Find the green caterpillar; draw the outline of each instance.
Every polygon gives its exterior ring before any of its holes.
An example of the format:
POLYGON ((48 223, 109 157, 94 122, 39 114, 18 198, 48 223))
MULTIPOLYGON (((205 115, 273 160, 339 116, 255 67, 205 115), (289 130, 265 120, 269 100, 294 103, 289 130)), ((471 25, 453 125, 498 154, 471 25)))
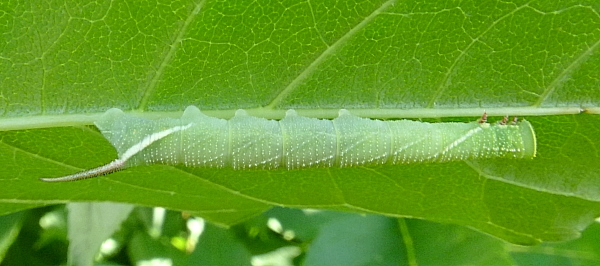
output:
POLYGON ((491 124, 485 122, 485 114, 482 121, 466 123, 429 123, 406 120, 385 121, 362 118, 352 115, 346 110, 340 110, 339 117, 332 120, 315 119, 300 116, 293 110, 288 110, 283 120, 270 120, 249 116, 244 110, 238 110, 232 119, 226 120, 205 116, 196 106, 189 106, 179 119, 167 118, 151 120, 125 114, 119 109, 110 109, 95 124, 118 152, 119 158, 106 165, 71 175, 55 178, 41 178, 41 180, 51 182, 80 180, 105 174, 133 166, 152 164, 183 165, 195 167, 231 167, 235 169, 297 169, 319 167, 344 167, 442 162, 490 158, 533 158, 536 153, 536 138, 531 124, 526 120, 491 124))

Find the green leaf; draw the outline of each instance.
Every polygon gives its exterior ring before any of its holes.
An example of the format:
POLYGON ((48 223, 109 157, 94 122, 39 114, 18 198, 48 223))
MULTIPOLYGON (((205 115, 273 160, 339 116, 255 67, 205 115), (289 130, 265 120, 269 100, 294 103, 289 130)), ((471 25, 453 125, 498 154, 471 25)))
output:
POLYGON ((600 263, 600 248, 598 244, 600 233, 600 223, 594 223, 585 231, 580 239, 559 243, 546 243, 536 246, 520 246, 512 245, 507 248, 512 252, 512 256, 518 265, 563 265, 567 264, 576 265, 592 265, 600 263))
POLYGON ((70 244, 69 247, 69 260, 72 265, 94 265, 94 260, 102 243, 121 227, 121 224, 128 216, 135 206, 127 204, 119 204, 107 202, 108 203, 71 203, 67 204, 68 216, 68 236, 70 244))
POLYGON ((235 224, 277 205, 365 212, 397 217, 412 217, 469 226, 512 242, 524 244, 573 239, 600 214, 599 122, 600 104, 599 60, 600 18, 597 4, 584 1, 492 1, 482 2, 434 1, 424 2, 391 0, 329 3, 295 2, 274 4, 266 1, 199 1, 143 2, 80 3, 76 1, 30 4, 14 1, 0 3, 0 160, 0 213, 8 213, 37 206, 78 201, 115 201, 189 211, 220 224, 235 224), (60 184, 41 183, 38 178, 68 174, 108 162, 116 157, 114 150, 90 124, 103 112, 112 107, 149 117, 175 116, 190 104, 218 117, 230 117, 236 108, 247 108, 250 114, 280 119, 287 108, 296 108, 300 114, 332 118, 341 107, 370 118, 433 118, 475 120, 485 111, 494 116, 523 115, 534 124, 538 136, 539 154, 534 160, 498 160, 348 169, 310 169, 299 171, 236 171, 225 169, 192 169, 176 166, 137 167, 94 180, 60 184))
POLYGON ((8 250, 16 239, 20 231, 23 224, 24 217, 24 213, 20 212, 4 216, 0 216, 0 262, 3 260, 8 250))
POLYGON ((239 240, 235 239, 232 231, 217 227, 210 224, 205 224, 204 230, 193 252, 188 258, 188 265, 250 265, 251 255, 239 240))
POLYGON ((326 225, 322 228, 323 232, 313 241, 311 248, 307 253, 305 261, 306 265, 398 265, 407 259, 403 256, 401 239, 394 219, 378 216, 373 216, 369 215, 364 217, 356 216, 351 216, 345 219, 339 219, 326 225))

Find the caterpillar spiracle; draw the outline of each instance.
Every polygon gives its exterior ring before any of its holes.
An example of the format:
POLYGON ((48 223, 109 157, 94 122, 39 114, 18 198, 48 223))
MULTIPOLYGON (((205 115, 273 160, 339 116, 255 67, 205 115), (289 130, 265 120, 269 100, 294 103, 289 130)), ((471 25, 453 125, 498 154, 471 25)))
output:
POLYGON ((271 120, 249 116, 244 110, 238 110, 233 118, 227 120, 206 116, 196 106, 188 106, 181 118, 163 118, 154 120, 128 115, 116 108, 108 110, 95 124, 118 152, 118 159, 100 167, 61 177, 40 179, 49 182, 72 181, 94 177, 134 166, 151 164, 184 165, 194 167, 231 167, 235 169, 297 169, 319 167, 344 167, 444 162, 488 158, 533 158, 536 153, 536 138, 532 125, 526 120, 488 124, 485 120, 466 123, 430 123, 407 120, 382 121, 358 117, 343 109, 339 111, 339 116, 332 120, 310 118, 300 116, 293 110, 288 110, 282 120, 271 120))

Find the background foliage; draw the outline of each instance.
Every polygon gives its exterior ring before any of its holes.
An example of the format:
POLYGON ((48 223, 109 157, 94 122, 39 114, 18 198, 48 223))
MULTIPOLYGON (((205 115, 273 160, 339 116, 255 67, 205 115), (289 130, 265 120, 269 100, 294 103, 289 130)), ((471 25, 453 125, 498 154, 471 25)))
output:
MULTIPOLYGON (((0 213, 4 214, 60 203, 87 201, 113 201, 185 211, 221 225, 237 225, 275 206, 324 209, 384 215, 362 217, 335 213, 335 221, 351 223, 361 221, 371 234, 387 230, 399 238, 381 239, 382 252, 388 247, 400 262, 425 262, 421 242, 408 240, 407 233, 412 232, 421 240, 421 226, 443 226, 391 217, 410 217, 467 226, 521 245, 573 239, 600 214, 599 82, 600 8, 595 1, 332 1, 313 2, 227 1, 199 1, 94 2, 62 1, 1 1, 0 7, 0 160, 0 213), (63 175, 105 163, 115 158, 114 150, 91 125, 97 116, 112 106, 147 117, 176 116, 188 105, 194 105, 214 116, 228 118, 240 107, 260 117, 281 118, 286 109, 293 108, 306 116, 333 118, 341 107, 370 118, 421 118, 434 121, 473 120, 485 111, 495 116, 514 115, 528 117, 538 134, 539 154, 534 160, 491 160, 435 164, 343 169, 310 169, 295 171, 236 171, 225 169, 194 169, 177 166, 136 167, 94 180, 61 184, 39 183, 38 177, 63 175)), ((44 209, 6 216, 8 232, 18 232, 26 218, 55 209, 44 209)), ((326 250, 317 237, 307 238, 313 249, 326 250)), ((220 231, 211 225, 219 242, 233 231, 220 231)), ((132 243, 146 243, 143 236, 131 235, 132 243)), ((324 257, 306 255, 305 262, 317 262, 324 257)), ((442 232, 446 240, 452 238, 447 230, 442 232)), ((94 212, 93 204, 83 210, 94 212)), ((343 230, 341 225, 326 228, 343 230)))

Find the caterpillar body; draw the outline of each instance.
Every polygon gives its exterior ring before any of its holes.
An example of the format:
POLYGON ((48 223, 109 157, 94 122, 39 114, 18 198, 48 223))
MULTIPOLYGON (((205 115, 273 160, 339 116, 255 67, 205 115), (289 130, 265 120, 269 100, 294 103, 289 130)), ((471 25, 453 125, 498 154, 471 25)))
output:
POLYGON ((442 162, 490 158, 534 158, 536 151, 536 140, 533 128, 529 122, 524 120, 507 123, 490 124, 484 121, 465 123, 430 123, 407 120, 384 121, 357 117, 342 109, 338 117, 332 120, 310 118, 300 116, 293 110, 288 110, 282 120, 270 120, 249 116, 244 110, 238 110, 232 119, 227 120, 206 116, 196 106, 188 106, 180 119, 168 118, 153 120, 128 115, 115 108, 108 110, 95 124, 118 152, 119 157, 109 164, 71 175, 55 178, 41 178, 41 180, 52 182, 78 180, 98 176, 133 166, 151 164, 184 165, 194 167, 231 167, 235 169, 275 169, 279 168, 296 169, 318 167, 344 167, 442 162))

